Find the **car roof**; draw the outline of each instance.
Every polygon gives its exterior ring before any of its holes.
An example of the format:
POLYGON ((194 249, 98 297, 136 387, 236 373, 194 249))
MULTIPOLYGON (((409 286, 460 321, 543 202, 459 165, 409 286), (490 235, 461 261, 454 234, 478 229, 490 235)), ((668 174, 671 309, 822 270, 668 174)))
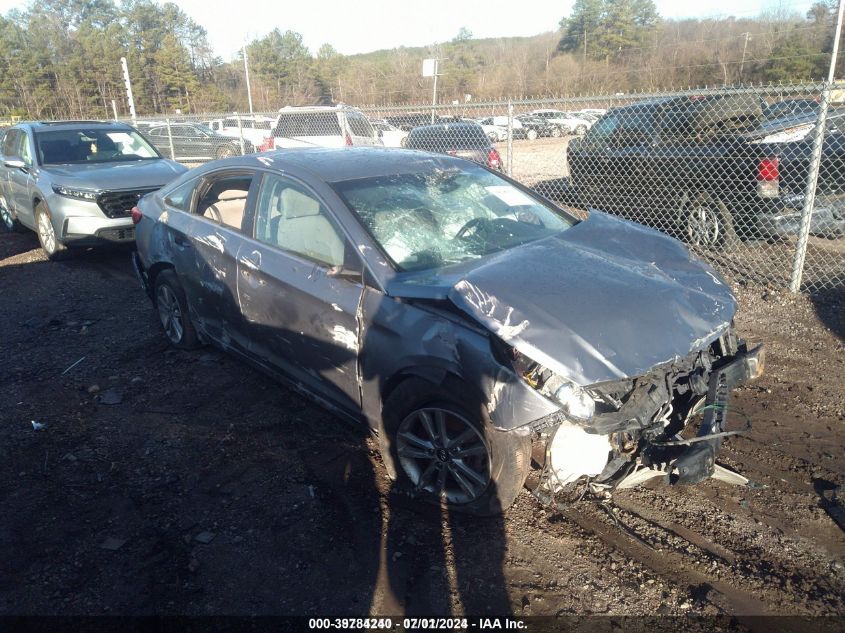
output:
MULTIPOLYGON (((295 175, 299 171, 303 171, 326 182, 336 182, 374 177, 413 173, 462 166, 467 161, 449 156, 414 150, 372 147, 310 148, 294 148, 235 157, 224 161, 229 168, 245 167, 263 169, 270 168, 295 175)), ((209 169, 221 169, 222 161, 209 162, 209 169)))
POLYGON ((35 131, 50 130, 72 130, 84 127, 90 129, 112 129, 116 128, 127 129, 132 129, 130 125, 119 121, 89 120, 75 120, 73 121, 31 121, 19 124, 17 125, 26 125, 35 131))

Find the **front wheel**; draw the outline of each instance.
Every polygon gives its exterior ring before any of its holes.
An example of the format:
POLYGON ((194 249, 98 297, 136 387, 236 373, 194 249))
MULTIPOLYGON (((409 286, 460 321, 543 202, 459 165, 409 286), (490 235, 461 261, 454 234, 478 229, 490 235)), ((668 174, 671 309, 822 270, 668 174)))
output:
POLYGON ((35 210, 36 225, 39 242, 49 261, 56 261, 66 255, 66 246, 60 242, 56 234, 52 221, 51 215, 47 206, 44 202, 39 202, 35 210))
POLYGON ((536 140, 538 137, 538 132, 534 129, 530 129, 527 133, 526 137, 530 140, 536 140))
POLYGON ((199 343, 198 337, 189 315, 188 305, 184 291, 174 271, 170 270, 164 270, 157 275, 154 289, 155 305, 165 335, 172 346, 182 349, 192 349, 197 347, 199 343))
POLYGON ((575 134, 579 136, 581 136, 585 135, 587 131, 587 127, 585 125, 581 124, 575 128, 575 134))
POLYGON ((450 509, 476 515, 499 515, 512 504, 526 479, 530 460, 531 444, 530 435, 517 431, 499 431, 493 427, 484 404, 467 397, 467 389, 449 389, 412 377, 399 385, 388 398, 384 406, 384 426, 389 438, 391 457, 396 465, 399 484, 409 489, 410 493, 429 502, 445 504, 450 509))
POLYGON ((556 126, 552 128, 551 132, 551 136, 555 138, 558 138, 562 136, 562 132, 560 128, 556 126))

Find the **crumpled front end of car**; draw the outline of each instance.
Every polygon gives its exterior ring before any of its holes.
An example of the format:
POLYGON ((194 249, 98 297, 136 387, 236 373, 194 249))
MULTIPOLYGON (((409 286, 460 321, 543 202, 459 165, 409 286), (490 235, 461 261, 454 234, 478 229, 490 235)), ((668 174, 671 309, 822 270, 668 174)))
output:
POLYGON ((716 456, 724 438, 749 431, 751 425, 729 429, 728 418, 730 392, 738 386, 761 375, 765 365, 765 350, 761 344, 750 350, 731 327, 710 345, 685 357, 661 364, 642 375, 632 378, 580 387, 562 380, 553 372, 511 349, 513 368, 529 385, 561 406, 559 411, 534 421, 530 425, 545 444, 546 470, 550 487, 557 490, 586 476, 592 485, 609 489, 630 487, 655 476, 665 476, 671 484, 696 484, 717 473, 716 456))

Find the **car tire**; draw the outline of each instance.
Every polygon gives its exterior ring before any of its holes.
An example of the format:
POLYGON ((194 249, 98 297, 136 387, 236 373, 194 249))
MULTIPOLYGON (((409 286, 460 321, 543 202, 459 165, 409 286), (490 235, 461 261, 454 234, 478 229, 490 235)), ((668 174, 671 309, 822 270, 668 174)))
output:
POLYGON ((0 223, 7 232, 24 232, 25 228, 15 216, 15 215, 8 204, 4 194, 0 192, 0 223))
POLYGON ((183 289, 174 270, 163 270, 157 275, 155 280, 154 295, 155 307, 159 317, 159 321, 169 342, 173 347, 181 349, 193 349, 199 346, 199 341, 196 331, 190 318, 187 300, 183 289))
POLYGON ((554 126, 551 131, 551 136, 555 138, 558 138, 562 136, 562 131, 559 127, 555 126, 554 126))
POLYGON ((240 152, 239 148, 236 152, 234 147, 226 145, 228 146, 222 146, 217 148, 215 155, 217 159, 223 159, 230 158, 234 156, 240 152))
POLYGON ((530 140, 536 140, 538 137, 538 133, 535 129, 531 129, 526 133, 526 137, 530 140))
POLYGON ((409 378, 394 389, 385 402, 383 412, 384 428, 389 440, 391 458, 396 467, 397 486, 416 497, 435 504, 444 504, 451 510, 482 516, 501 515, 513 502, 527 478, 531 452, 531 437, 523 431, 499 431, 492 426, 485 404, 469 396, 469 390, 457 381, 449 389, 418 378, 409 378), (453 442, 464 437, 460 443, 450 446, 449 441, 453 442), (428 447, 423 449, 420 442, 428 447))
POLYGON ((495 143, 499 141, 498 136, 495 132, 491 132, 486 133, 488 138, 491 143, 495 143))
POLYGON ((581 124, 575 128, 575 134, 579 136, 581 136, 585 135, 587 131, 587 127, 585 125, 581 124))
POLYGON ((703 193, 695 197, 686 212, 684 231, 684 237, 690 245, 704 249, 725 250, 736 246, 739 241, 735 229, 732 215, 722 201, 708 193, 703 193))
POLYGON ((52 222, 52 216, 45 202, 39 202, 35 209, 36 232, 42 249, 50 261, 56 261, 61 259, 67 255, 66 246, 59 240, 52 222))

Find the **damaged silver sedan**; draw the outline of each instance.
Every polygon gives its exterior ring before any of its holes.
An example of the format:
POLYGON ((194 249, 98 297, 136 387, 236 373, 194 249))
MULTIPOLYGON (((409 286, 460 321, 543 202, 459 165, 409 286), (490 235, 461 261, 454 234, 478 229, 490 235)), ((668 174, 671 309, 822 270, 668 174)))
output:
POLYGON ((729 390, 763 372, 763 348, 748 350, 731 326, 737 304, 727 285, 708 265, 692 258, 681 243, 656 231, 597 212, 582 221, 500 174, 461 159, 412 151, 346 148, 290 150, 218 161, 189 172, 160 191, 144 197, 133 212, 138 250, 134 261, 170 342, 179 348, 211 343, 277 376, 341 414, 368 424, 378 436, 387 470, 410 493, 472 513, 492 514, 509 507, 528 477, 533 443, 546 445, 547 465, 560 487, 584 478, 607 488, 635 483, 656 472, 680 483, 696 483, 716 473, 715 455, 725 435, 729 390))

